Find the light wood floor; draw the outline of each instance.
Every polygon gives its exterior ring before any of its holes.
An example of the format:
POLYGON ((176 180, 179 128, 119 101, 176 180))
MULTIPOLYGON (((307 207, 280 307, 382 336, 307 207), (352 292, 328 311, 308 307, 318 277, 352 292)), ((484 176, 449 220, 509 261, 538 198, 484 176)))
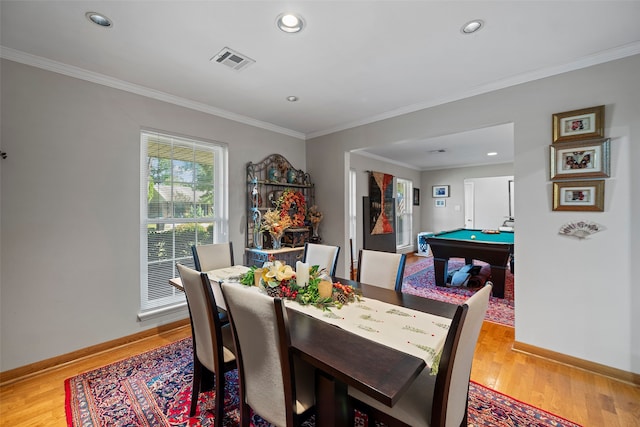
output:
MULTIPOLYGON (((485 322, 481 331, 472 372, 472 380, 523 401, 551 412, 587 427, 628 427, 640 425, 640 388, 574 368, 511 350, 514 337, 513 329, 493 323, 485 322)), ((134 343, 7 385, 0 387, 0 425, 8 427, 19 426, 41 426, 45 427, 66 426, 64 406, 64 380, 76 374, 103 366, 141 352, 190 336, 190 330, 188 326, 134 343)))
MULTIPOLYGON (((640 426, 640 388, 618 381, 575 368, 512 350, 514 329, 498 324, 485 322, 481 331, 471 376, 472 380, 522 401, 543 409, 587 427, 623 427, 640 426)), ((159 346, 190 336, 190 328, 187 326, 133 343, 0 387, 0 426, 44 426, 49 427, 66 426, 64 380, 76 374, 97 368, 159 346)))

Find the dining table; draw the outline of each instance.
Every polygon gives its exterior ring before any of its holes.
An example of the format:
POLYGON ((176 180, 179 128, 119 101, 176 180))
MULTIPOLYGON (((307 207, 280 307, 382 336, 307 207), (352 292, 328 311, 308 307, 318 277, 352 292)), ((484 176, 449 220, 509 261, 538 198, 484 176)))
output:
MULTIPOLYGON (((433 354, 428 358, 430 365, 420 355, 419 348, 412 351, 392 343, 395 334, 386 331, 374 340, 367 337, 371 331, 360 333, 357 327, 351 331, 339 326, 342 312, 348 304, 341 309, 333 307, 327 312, 315 307, 298 307, 298 303, 285 301, 289 323, 292 353, 316 369, 316 426, 347 426, 349 421, 348 388, 353 387, 390 407, 397 402, 419 374, 425 369, 434 370, 433 354)), ((457 305, 399 292, 334 276, 333 281, 352 286, 361 296, 362 301, 375 303, 376 310, 379 304, 397 308, 403 313, 413 313, 413 318, 423 313, 441 321, 425 321, 422 327, 433 336, 437 332, 442 336, 436 346, 442 347, 447 333, 442 334, 442 327, 455 316, 457 305), (439 331, 429 332, 430 323, 437 323, 439 331)), ((214 288, 219 288, 220 282, 232 283, 237 282, 237 277, 230 275, 231 270, 227 270, 226 279, 218 272, 208 272, 214 288)), ((169 282, 179 289, 183 288, 178 277, 169 282)))

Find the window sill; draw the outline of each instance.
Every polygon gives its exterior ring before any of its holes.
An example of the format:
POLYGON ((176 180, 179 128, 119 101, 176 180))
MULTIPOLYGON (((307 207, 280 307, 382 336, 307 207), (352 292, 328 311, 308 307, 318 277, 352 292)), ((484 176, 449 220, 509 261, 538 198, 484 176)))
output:
POLYGON ((138 313, 138 320, 142 322, 158 318, 183 312, 188 316, 188 310, 186 301, 178 303, 161 307, 149 309, 138 313))

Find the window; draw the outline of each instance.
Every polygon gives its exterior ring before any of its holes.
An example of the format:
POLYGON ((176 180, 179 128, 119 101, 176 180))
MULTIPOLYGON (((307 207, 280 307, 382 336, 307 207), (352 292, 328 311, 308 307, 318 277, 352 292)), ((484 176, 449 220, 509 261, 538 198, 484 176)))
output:
POLYGON ((222 145, 152 132, 142 131, 141 136, 141 298, 140 317, 163 311, 185 303, 184 293, 179 291, 168 283, 169 279, 178 275, 175 263, 180 262, 193 268, 191 245, 222 242, 227 241, 228 221, 227 196, 227 148, 222 145))
POLYGON ((412 245, 412 200, 413 194, 412 181, 399 178, 397 178, 396 183, 397 190, 396 199, 396 244, 397 248, 406 247, 412 245))

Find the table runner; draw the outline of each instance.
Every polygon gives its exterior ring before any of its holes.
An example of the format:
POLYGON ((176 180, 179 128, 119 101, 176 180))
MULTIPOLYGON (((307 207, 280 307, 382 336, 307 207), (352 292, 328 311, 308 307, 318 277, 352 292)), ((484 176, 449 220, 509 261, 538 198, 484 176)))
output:
POLYGON ((285 305, 290 308, 334 325, 367 339, 423 359, 431 369, 432 373, 436 373, 440 355, 444 346, 451 321, 450 319, 364 297, 359 301, 344 305, 340 309, 333 307, 329 310, 323 310, 313 306, 305 306, 290 300, 285 301, 285 305))

